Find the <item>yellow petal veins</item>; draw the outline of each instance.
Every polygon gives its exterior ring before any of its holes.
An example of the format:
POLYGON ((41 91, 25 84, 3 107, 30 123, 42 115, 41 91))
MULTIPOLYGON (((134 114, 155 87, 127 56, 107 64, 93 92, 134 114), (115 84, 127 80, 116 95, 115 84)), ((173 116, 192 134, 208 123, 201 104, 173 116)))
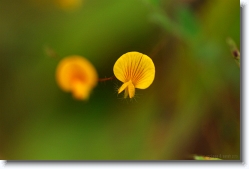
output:
MULTIPOLYGON (((149 87, 152 83, 154 81, 155 73, 155 67, 153 62, 151 58, 144 54, 137 52, 129 52, 125 54, 124 54, 118 59, 114 65, 113 70, 115 75, 117 79, 124 83, 120 88, 119 87, 118 93, 120 93, 124 90, 127 92, 130 98, 134 97, 135 93, 135 88, 141 89, 145 89, 149 87), (128 91, 125 90, 127 89, 128 91)), ((127 94, 127 93, 125 93, 125 98, 127 94)))

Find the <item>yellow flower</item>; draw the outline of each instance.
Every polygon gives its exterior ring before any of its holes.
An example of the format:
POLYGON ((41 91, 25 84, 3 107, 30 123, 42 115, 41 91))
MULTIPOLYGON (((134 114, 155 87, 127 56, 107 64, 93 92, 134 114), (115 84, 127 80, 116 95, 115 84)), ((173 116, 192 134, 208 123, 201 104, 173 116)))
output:
POLYGON ((113 68, 114 74, 118 80, 120 80, 124 84, 118 89, 118 93, 120 93, 124 90, 124 96, 125 98, 129 95, 130 98, 134 97, 135 93, 135 88, 141 89, 145 89, 149 87, 152 83, 154 79, 155 75, 155 67, 153 62, 151 58, 144 54, 137 52, 129 52, 127 53, 122 55, 115 63, 113 68))
POLYGON ((77 8, 81 6, 83 2, 83 0, 55 0, 55 2, 58 6, 59 7, 65 10, 72 10, 77 8))
POLYGON ((98 80, 98 76, 96 71, 93 65, 86 59, 80 56, 76 55, 72 55, 65 58, 61 60, 57 67, 56 74, 56 79, 58 84, 60 88, 66 92, 72 92, 74 98, 82 100, 87 100, 91 91, 97 84, 98 80))

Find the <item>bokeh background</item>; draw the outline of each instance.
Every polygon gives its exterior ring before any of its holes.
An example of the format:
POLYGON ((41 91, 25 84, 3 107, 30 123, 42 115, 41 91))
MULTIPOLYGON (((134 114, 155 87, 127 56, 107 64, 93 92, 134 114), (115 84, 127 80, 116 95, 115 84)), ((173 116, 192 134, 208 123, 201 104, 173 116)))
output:
POLYGON ((232 38, 239 48, 240 44, 240 7, 238 1, 210 0, 102 0, 73 0, 68 4, 67 0, 20 0, 16 1, 0 0, 0 159, 11 160, 192 160, 194 155, 212 156, 227 160, 240 160, 240 69, 233 59, 226 38, 232 38), (136 90, 135 100, 123 99, 121 95, 117 95, 117 88, 122 84, 117 79, 100 83, 92 92, 89 101, 81 101, 73 99, 71 94, 63 92, 58 86, 55 80, 55 69, 61 58, 74 54, 82 55, 93 63, 101 78, 113 76, 113 66, 116 60, 123 54, 132 51, 137 51, 148 55, 153 59, 156 70, 155 80, 147 90, 136 90))

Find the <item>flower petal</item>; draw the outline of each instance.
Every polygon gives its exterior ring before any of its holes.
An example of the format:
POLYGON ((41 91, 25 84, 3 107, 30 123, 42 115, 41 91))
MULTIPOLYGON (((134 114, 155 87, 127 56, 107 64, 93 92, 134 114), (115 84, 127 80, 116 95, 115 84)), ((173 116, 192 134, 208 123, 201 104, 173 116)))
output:
POLYGON ((131 80, 125 83, 119 88, 118 93, 120 93, 124 90, 125 91, 124 95, 124 99, 125 98, 129 95, 130 98, 134 97, 135 93, 135 89, 134 85, 133 85, 131 80))
POLYGON ((89 94, 90 90, 97 85, 97 80, 98 78, 97 73, 93 65, 86 59, 80 56, 76 55, 72 55, 62 59, 58 65, 57 67, 56 74, 56 79, 58 84, 61 89, 67 92, 71 91, 78 96, 79 95, 84 95, 80 92, 84 91, 88 93, 85 93, 85 95, 89 94), (89 91, 79 89, 83 86, 79 87, 79 83, 80 84, 86 87, 83 87, 89 90, 89 91))
POLYGON ((129 84, 129 82, 124 83, 118 90, 118 93, 120 93, 124 90, 126 89, 129 84))
POLYGON ((80 81, 75 81, 73 84, 72 91, 73 97, 80 100, 84 100, 88 99, 91 89, 90 87, 80 81))
POLYGON ((143 55, 140 62, 140 66, 137 67, 137 71, 136 71, 132 80, 134 84, 135 87, 141 89, 145 89, 149 87, 152 83, 154 81, 155 73, 155 67, 153 62, 152 59, 145 55, 143 55))
POLYGON ((128 89, 127 87, 124 91, 124 98, 127 98, 128 94, 128 89))
POLYGON ((133 98, 135 94, 135 88, 131 81, 130 82, 128 86, 128 90, 129 96, 131 98, 133 98))
POLYGON ((134 83, 135 88, 144 89, 150 86, 154 79, 155 73, 155 67, 153 61, 148 56, 138 52, 128 52, 120 57, 115 63, 113 68, 114 74, 119 81, 126 82, 132 80, 133 85, 134 83))

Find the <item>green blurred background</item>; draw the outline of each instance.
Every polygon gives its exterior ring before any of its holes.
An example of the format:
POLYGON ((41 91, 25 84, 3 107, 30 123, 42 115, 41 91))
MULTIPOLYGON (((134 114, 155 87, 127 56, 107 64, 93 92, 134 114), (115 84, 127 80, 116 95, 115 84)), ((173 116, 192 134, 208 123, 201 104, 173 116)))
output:
POLYGON ((240 9, 238 0, 134 0, 84 0, 81 6, 71 10, 58 6, 53 0, 49 1, 35 0, 22 0, 16 1, 0 0, 0 159, 15 160, 184 160, 193 159, 193 155, 216 156, 225 160, 240 160, 240 69, 233 59, 226 39, 230 36, 240 48, 240 9), (153 59, 156 70, 155 80, 147 90, 136 90, 136 95, 134 100, 123 99, 121 95, 117 95, 116 88, 122 84, 117 80, 102 82, 93 90, 89 101, 82 101, 74 100, 71 94, 63 92, 58 86, 55 80, 55 71, 60 59, 69 55, 76 54, 84 56, 94 64, 100 77, 113 77, 113 66, 116 60, 123 54, 131 51, 137 51, 148 55, 153 59), (48 47, 60 56, 53 59, 45 52, 48 47))

